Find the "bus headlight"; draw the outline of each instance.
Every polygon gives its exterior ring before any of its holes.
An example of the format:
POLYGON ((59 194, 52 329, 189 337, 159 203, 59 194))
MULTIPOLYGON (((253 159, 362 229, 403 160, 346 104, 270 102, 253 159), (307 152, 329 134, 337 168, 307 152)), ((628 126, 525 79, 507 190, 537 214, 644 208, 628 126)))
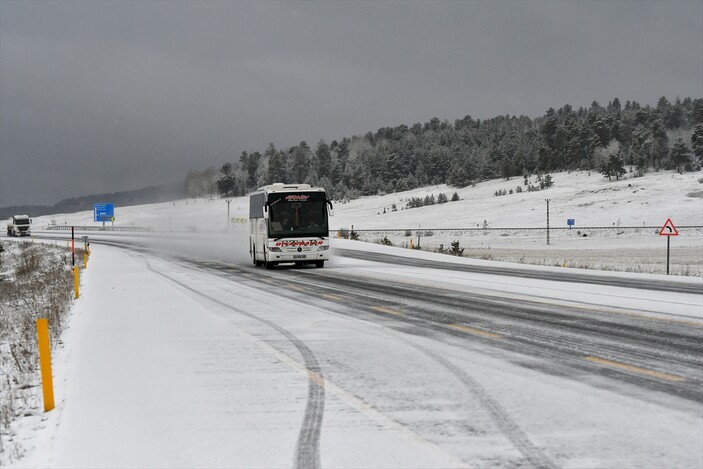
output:
POLYGON ((282 252, 281 248, 277 247, 270 247, 269 250, 271 252, 282 252))
POLYGON ((321 246, 317 249, 320 251, 324 251, 329 249, 329 246, 321 246))

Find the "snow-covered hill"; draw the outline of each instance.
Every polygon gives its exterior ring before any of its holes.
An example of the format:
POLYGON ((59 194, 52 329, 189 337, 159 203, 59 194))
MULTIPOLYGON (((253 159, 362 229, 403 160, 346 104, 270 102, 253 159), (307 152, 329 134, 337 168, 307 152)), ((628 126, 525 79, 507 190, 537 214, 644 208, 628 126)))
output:
MULTIPOLYGON (((597 172, 552 173, 554 186, 542 191, 528 192, 522 178, 493 180, 458 189, 444 185, 427 187, 392 194, 335 202, 335 215, 330 220, 330 229, 377 230, 372 232, 361 231, 361 239, 374 242, 386 237, 395 245, 407 246, 412 238, 417 247, 418 235, 423 249, 448 248, 452 241, 459 241, 468 256, 487 259, 593 268, 631 270, 637 272, 661 272, 665 261, 665 243, 655 229, 588 230, 583 227, 661 227, 669 217, 677 227, 703 226, 703 172, 678 174, 672 171, 651 172, 637 179, 629 175, 619 181, 609 181, 597 172), (450 200, 454 192, 458 193, 459 201, 410 209, 406 207, 409 198, 445 194, 450 200), (550 226, 564 228, 570 218, 575 220, 574 230, 551 231, 551 245, 546 247, 545 230, 519 230, 546 226, 546 199, 550 199, 550 226), (510 230, 441 231, 450 228, 519 228, 510 230), (505 190, 506 195, 495 196, 499 190, 505 190)), ((221 199, 191 199, 157 204, 116 208, 116 226, 148 226, 157 231, 223 232, 227 223, 227 203, 221 199)), ((700 275, 703 268, 703 229, 684 229, 672 244, 674 272, 700 275)), ((37 217, 33 228, 42 229, 53 223, 61 225, 95 225, 92 212, 37 217)), ((235 230, 246 231, 245 221, 248 216, 248 199, 240 196, 230 203, 230 215, 235 230)), ((536 177, 530 177, 529 184, 536 185, 536 177)))
MULTIPOLYGON (((703 172, 679 174, 671 171, 648 173, 643 177, 609 181, 595 172, 553 173, 554 186, 544 191, 528 192, 521 178, 493 180, 458 189, 443 185, 426 187, 382 196, 365 197, 344 203, 337 202, 331 224, 332 229, 354 226, 358 229, 400 228, 468 228, 482 226, 485 219, 491 227, 544 227, 546 222, 546 198, 550 199, 552 226, 566 226, 566 218, 574 218, 577 226, 610 226, 617 224, 624 226, 659 226, 670 216, 677 225, 703 225, 703 172), (460 201, 405 210, 409 198, 443 193, 450 198, 455 191, 460 196, 460 201), (495 197, 495 192, 502 189, 515 193, 495 197), (519 185, 523 190, 522 194, 514 192, 519 185), (391 210, 394 203, 398 211, 391 210)), ((189 199, 166 203, 116 208, 116 226, 149 226, 157 230, 180 230, 217 231, 224 229, 227 217, 227 206, 224 200, 189 199)), ((72 214, 57 214, 35 218, 36 226, 48 226, 53 219, 58 224, 93 225, 92 211, 72 214)), ((248 217, 248 204, 246 196, 233 199, 230 208, 231 217, 248 217)), ((528 181, 534 185, 537 179, 533 177, 528 181)))

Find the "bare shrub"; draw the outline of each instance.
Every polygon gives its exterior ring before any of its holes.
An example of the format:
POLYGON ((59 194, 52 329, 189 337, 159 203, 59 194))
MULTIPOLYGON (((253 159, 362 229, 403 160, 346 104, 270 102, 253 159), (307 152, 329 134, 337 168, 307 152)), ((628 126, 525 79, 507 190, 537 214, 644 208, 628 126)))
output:
POLYGON ((73 278, 69 260, 66 256, 66 249, 37 243, 9 243, 4 243, 3 264, 6 270, 0 282, 0 356, 0 386, 4 389, 0 394, 0 465, 9 464, 21 451, 11 432, 11 424, 18 418, 40 414, 40 403, 38 394, 35 389, 40 385, 36 339, 36 320, 43 317, 48 318, 52 346, 56 344, 63 329, 72 296, 73 278))
POLYGON ((380 239, 378 242, 378 244, 389 246, 393 246, 393 243, 386 237, 388 236, 384 236, 384 238, 380 239))
MULTIPOLYGON (((15 272, 18 277, 22 277, 30 275, 34 272, 38 271, 40 259, 40 256, 35 246, 30 245, 24 247, 21 252, 18 265, 15 272)), ((24 245, 28 245, 30 243, 21 243, 24 245)))
POLYGON ((452 241, 451 244, 450 254, 458 256, 462 256, 465 249, 460 247, 460 243, 457 239, 457 241, 452 241))

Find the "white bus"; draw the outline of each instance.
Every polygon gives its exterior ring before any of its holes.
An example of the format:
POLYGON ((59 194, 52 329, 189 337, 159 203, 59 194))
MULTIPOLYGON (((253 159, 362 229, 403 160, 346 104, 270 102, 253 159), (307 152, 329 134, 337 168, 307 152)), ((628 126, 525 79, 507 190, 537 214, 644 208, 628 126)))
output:
POLYGON ((312 264, 319 268, 323 267, 325 261, 329 260, 329 237, 328 214, 332 216, 332 204, 328 199, 324 189, 313 187, 307 184, 284 184, 278 183, 262 187, 250 195, 250 211, 249 215, 250 233, 249 249, 254 266, 263 265, 269 268, 279 263, 312 264))

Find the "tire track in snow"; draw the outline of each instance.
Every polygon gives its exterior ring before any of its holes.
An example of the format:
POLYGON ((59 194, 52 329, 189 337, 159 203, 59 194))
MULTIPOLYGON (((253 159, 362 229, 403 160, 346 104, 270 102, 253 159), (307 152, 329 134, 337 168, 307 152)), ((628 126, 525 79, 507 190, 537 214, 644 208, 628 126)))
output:
MULTIPOLYGON (((438 455, 443 462, 436 467, 469 469, 471 467, 461 460, 443 450, 438 446, 413 431, 406 425, 384 414, 371 405, 362 400, 357 395, 352 394, 332 382, 325 381, 325 387, 338 397, 348 403, 373 421, 386 428, 397 431, 410 441, 416 442, 430 449, 432 453, 438 455)), ((177 264, 187 269, 192 269, 215 276, 227 281, 240 280, 247 280, 255 282, 269 281, 269 277, 279 280, 284 278, 273 274, 271 270, 261 271, 264 276, 257 276, 249 277, 249 273, 218 262, 211 263, 205 262, 195 262, 191 260, 182 260, 177 264)), ((295 301, 315 307, 308 297, 295 299, 295 301)), ((331 310, 324 310, 329 312, 347 317, 347 315, 331 310)), ((393 332, 384 327, 386 334, 393 332)), ((251 298, 249 295, 244 297, 251 298)))
POLYGON ((291 342, 302 355, 308 376, 308 387, 306 407, 295 450, 294 467, 300 469, 320 469, 320 438, 325 402, 325 388, 324 377, 318 359, 307 345, 286 329, 272 322, 216 299, 189 286, 153 268, 147 259, 145 259, 148 269, 187 290, 210 301, 230 310, 265 324, 278 332, 291 342))
POLYGON ((556 469, 557 467, 541 449, 534 444, 498 401, 491 396, 485 388, 465 372, 440 355, 420 345, 410 341, 404 340, 408 344, 416 348, 437 362, 459 379, 470 393, 476 397, 487 412, 500 431, 528 461, 530 467, 556 469))
MULTIPOLYGON (((438 363, 460 381, 471 395, 477 398, 479 402, 489 415, 497 428, 525 459, 530 467, 548 469, 554 469, 559 468, 543 451, 532 442, 528 436, 503 407, 481 384, 465 372, 437 353, 402 336, 399 332, 383 326, 390 335, 416 349, 421 353, 438 363)), ((222 270, 211 266, 210 269, 222 270)), ((267 276, 276 276, 266 272, 267 276)), ((280 277, 287 280, 291 280, 286 277, 280 277)))

